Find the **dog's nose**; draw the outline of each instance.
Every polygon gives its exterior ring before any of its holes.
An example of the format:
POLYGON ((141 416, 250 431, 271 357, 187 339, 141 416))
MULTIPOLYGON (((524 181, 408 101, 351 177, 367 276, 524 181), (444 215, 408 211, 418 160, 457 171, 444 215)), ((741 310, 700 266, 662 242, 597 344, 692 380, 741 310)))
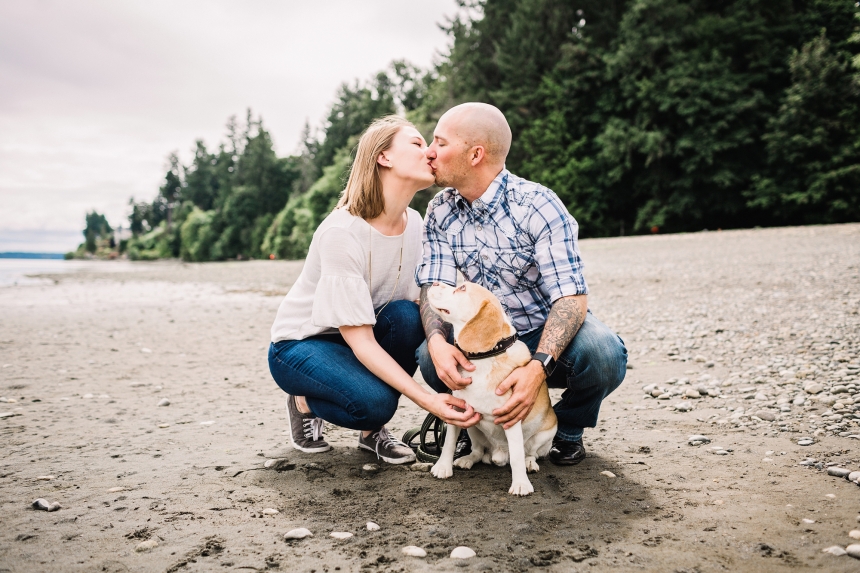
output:
POLYGON ((432 286, 440 286, 440 283, 438 282, 434 282, 432 286))

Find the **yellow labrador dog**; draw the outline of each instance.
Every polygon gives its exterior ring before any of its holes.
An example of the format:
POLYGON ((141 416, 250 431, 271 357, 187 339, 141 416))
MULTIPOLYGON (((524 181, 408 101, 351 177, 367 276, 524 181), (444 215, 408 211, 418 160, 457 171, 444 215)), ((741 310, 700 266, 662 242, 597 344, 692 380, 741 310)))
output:
POLYGON ((455 343, 477 368, 471 374, 461 370, 462 375, 471 377, 472 381, 466 388, 452 392, 455 396, 464 400, 483 415, 481 421, 467 430, 472 443, 472 454, 453 460, 460 428, 449 424, 440 458, 431 471, 435 477, 443 479, 453 476, 453 465, 467 470, 479 461, 502 466, 510 462, 512 473, 512 483, 509 494, 524 496, 534 491, 526 473, 540 470, 536 459, 545 456, 550 449, 557 427, 557 418, 551 406, 547 384, 543 384, 536 402, 526 419, 505 430, 502 425, 494 425, 492 411, 504 405, 512 392, 497 397, 495 392, 500 383, 516 368, 527 364, 531 359, 531 353, 525 344, 517 339, 515 330, 497 298, 487 289, 475 283, 465 283, 457 288, 435 283, 428 291, 428 303, 446 321, 452 324, 455 343))

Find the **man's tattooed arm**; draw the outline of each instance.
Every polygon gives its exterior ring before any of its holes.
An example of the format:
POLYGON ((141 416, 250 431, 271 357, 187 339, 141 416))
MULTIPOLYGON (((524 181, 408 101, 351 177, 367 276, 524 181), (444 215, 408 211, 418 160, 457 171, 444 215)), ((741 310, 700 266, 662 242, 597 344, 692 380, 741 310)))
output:
POLYGON ((549 354, 556 360, 572 340, 585 320, 587 309, 587 295, 578 295, 560 298, 554 302, 546 321, 537 351, 549 354))
POLYGON ((420 313, 427 341, 429 341, 434 334, 441 334, 444 340, 446 339, 450 328, 450 324, 443 321, 439 315, 431 308, 427 296, 430 285, 425 285, 421 287, 419 305, 420 313))

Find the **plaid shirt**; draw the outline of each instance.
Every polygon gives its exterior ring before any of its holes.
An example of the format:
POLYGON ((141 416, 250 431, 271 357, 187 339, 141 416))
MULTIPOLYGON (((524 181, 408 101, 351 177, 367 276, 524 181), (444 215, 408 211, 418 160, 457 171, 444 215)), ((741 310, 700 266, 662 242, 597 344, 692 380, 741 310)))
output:
POLYGON ((421 286, 438 282, 456 286, 456 271, 461 271, 467 280, 483 285, 498 297, 518 332, 522 334, 543 326, 554 301, 565 296, 587 294, 588 290, 582 271, 582 262, 577 244, 578 225, 555 193, 539 184, 520 178, 503 169, 492 182, 485 193, 471 205, 453 188, 446 188, 429 203, 424 225, 423 258, 415 273, 416 283, 421 286))

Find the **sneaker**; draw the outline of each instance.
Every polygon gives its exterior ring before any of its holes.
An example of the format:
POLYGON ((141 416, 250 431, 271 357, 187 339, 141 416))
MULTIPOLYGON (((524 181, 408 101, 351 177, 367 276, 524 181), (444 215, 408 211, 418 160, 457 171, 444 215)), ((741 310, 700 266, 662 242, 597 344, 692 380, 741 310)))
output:
POLYGON ((388 463, 393 464, 402 464, 415 461, 416 457, 411 448, 397 439, 383 426, 383 427, 364 438, 359 432, 359 442, 358 447, 375 453, 379 458, 388 463))
POLYGON ((303 414, 298 409, 293 396, 287 394, 286 403, 287 415, 290 428, 290 440, 294 448, 305 453, 316 453, 328 451, 331 447, 323 438, 324 421, 313 414, 303 414))

